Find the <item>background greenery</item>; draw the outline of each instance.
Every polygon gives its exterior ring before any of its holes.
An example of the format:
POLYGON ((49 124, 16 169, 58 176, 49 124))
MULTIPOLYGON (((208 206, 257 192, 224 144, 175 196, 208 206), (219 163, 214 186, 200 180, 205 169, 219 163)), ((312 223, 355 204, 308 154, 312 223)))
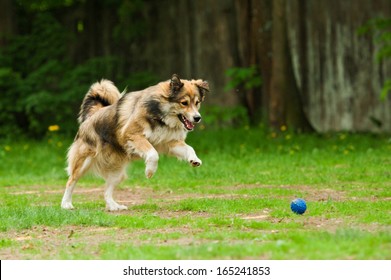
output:
MULTIPOLYGON (((20 135, 36 138, 41 138, 46 135, 47 130, 50 125, 58 125, 62 133, 69 136, 75 133, 77 128, 76 118, 81 101, 83 97, 92 83, 103 78, 114 77, 118 87, 123 91, 126 87, 136 90, 152 85, 158 81, 152 73, 140 71, 130 73, 121 68, 123 59, 119 56, 111 55, 84 55, 80 58, 70 55, 72 45, 77 44, 77 33, 60 21, 56 14, 58 9, 64 9, 74 1, 42 1, 38 2, 24 1, 18 1, 16 6, 19 33, 7 38, 7 44, 0 47, 0 90, 1 94, 0 111, 0 137, 14 137, 20 135)), ((120 23, 112 36, 119 41, 119 36, 124 36, 120 23)), ((129 8, 124 7, 120 10, 124 13, 129 12, 129 8)), ((78 25, 78 30, 82 32, 83 26, 78 25)), ((134 31, 139 27, 133 26, 132 30, 134 31)))
MULTIPOLYGON (((233 43, 226 43, 224 52, 220 46, 204 43, 199 49, 199 57, 189 45, 196 45, 198 33, 202 34, 203 25, 187 15, 189 2, 180 6, 165 1, 155 2, 136 0, 108 0, 102 1, 80 0, 45 0, 39 1, 7 0, 2 3, 0 16, 4 18, 0 31, 0 138, 25 136, 41 140, 46 134, 49 126, 57 125, 64 136, 74 135, 77 128, 76 117, 82 98, 92 83, 102 78, 114 80, 120 89, 139 90, 171 76, 173 70, 192 77, 196 75, 209 80, 213 87, 207 103, 214 99, 213 105, 206 103, 206 125, 215 127, 244 125, 248 124, 256 126, 261 122, 274 126, 278 130, 280 125, 290 123, 283 119, 287 112, 277 112, 275 116, 282 118, 278 123, 268 123, 269 114, 275 112, 271 100, 277 96, 270 87, 272 63, 266 61, 273 49, 264 49, 258 54, 253 53, 254 40, 269 40, 262 45, 271 44, 269 37, 263 38, 264 34, 254 35, 245 20, 238 25, 239 35, 235 35, 235 28, 230 28, 228 32, 218 32, 219 36, 230 36, 230 40, 247 33, 246 40, 234 40, 243 43, 235 50, 233 43), (233 60, 229 63, 208 58, 207 54, 221 54, 233 60), (183 37, 186 25, 197 28, 191 38, 183 37), (168 30, 160 22, 162 15, 166 20, 168 30), (161 7, 166 7, 168 16, 160 11, 161 7), (226 108, 224 103, 229 103, 230 107, 226 108), (183 22, 184 17, 190 21, 183 22)), ((386 103, 390 84, 387 70, 390 54, 390 19, 386 16, 367 21, 368 14, 357 14, 361 24, 354 23, 355 29, 362 36, 352 35, 363 40, 362 48, 367 50, 366 43, 374 41, 374 49, 381 74, 382 98, 386 103)), ((213 5, 207 5, 202 10, 213 15, 204 23, 211 25, 225 24, 226 16, 213 5)), ((253 7, 270 13, 275 8, 294 9, 289 1, 278 4, 261 0, 253 7)), ((247 17, 243 13, 241 20, 249 18, 271 32, 272 18, 255 15, 247 17)), ((303 99, 304 105, 308 96, 303 87, 301 94, 292 99, 288 93, 284 98, 287 108, 293 104, 292 100, 303 99)), ((235 6, 232 1, 223 1, 219 4, 226 4, 226 10, 239 15, 247 10, 235 6)), ((373 113, 368 117, 379 127, 384 126, 383 113, 373 113)), ((327 111, 335 105, 321 104, 327 111)), ((355 74, 364 67, 348 70, 355 74)), ((305 17, 305 4, 299 11, 305 17)), ((293 92, 286 82, 287 93, 293 92)), ((337 5, 335 9, 343 11, 344 7, 337 5)), ((206 41, 212 32, 205 32, 206 41)), ((300 124, 297 128, 292 124, 290 128, 300 130, 300 124)), ((252 4, 245 0, 243 7, 252 4)), ((344 112, 332 112, 335 116, 344 112)), ((327 122, 326 116, 320 121, 327 122)), ((284 77, 292 77, 292 72, 284 77)), ((330 96, 330 101, 338 99, 330 96)), ((378 14, 375 8, 371 13, 378 14)), ((318 28, 325 25, 320 22, 318 28)), ((378 111, 372 108, 367 111, 378 111)), ((227 23, 231 27, 235 23, 227 23)), ((354 115, 362 115, 360 111, 354 115)))
MULTIPOLYGON (((377 61, 381 64, 383 60, 389 60, 391 57, 391 19, 385 18, 376 18, 370 20, 364 25, 358 29, 358 34, 364 35, 365 34, 371 34, 375 39, 376 44, 378 48, 376 56, 377 61)), ((384 82, 382 90, 380 94, 381 99, 385 100, 388 94, 391 90, 391 79, 387 78, 384 82)))

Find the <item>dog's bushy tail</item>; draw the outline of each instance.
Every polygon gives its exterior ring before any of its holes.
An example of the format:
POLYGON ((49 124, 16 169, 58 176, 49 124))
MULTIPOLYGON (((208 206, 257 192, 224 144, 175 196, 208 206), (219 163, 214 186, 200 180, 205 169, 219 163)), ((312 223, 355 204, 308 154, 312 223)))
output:
POLYGON ((99 82, 94 83, 90 88, 83 100, 80 110, 78 120, 80 124, 82 123, 97 111, 102 108, 110 105, 118 101, 121 97, 120 93, 116 86, 111 81, 103 79, 99 82))

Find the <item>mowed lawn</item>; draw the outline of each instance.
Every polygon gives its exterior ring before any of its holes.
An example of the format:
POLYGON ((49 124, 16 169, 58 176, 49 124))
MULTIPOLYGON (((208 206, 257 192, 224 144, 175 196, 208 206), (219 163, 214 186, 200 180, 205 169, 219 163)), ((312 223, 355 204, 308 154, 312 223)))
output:
POLYGON ((43 141, 0 141, 0 259, 391 259, 391 136, 338 133, 323 135, 297 135, 284 129, 279 133, 266 133, 260 128, 213 130, 197 129, 188 136, 188 143, 192 145, 204 164, 198 169, 172 158, 161 156, 158 171, 152 179, 144 178, 144 162, 131 163, 128 170, 129 178, 115 191, 114 198, 128 206, 130 210, 113 213, 105 211, 103 196, 104 180, 90 176, 84 177, 77 186, 73 199, 75 210, 69 211, 59 208, 67 177, 65 170, 65 154, 72 139, 64 139, 53 132, 43 141), (304 215, 296 215, 290 211, 290 201, 298 197, 305 198, 308 208, 304 215))

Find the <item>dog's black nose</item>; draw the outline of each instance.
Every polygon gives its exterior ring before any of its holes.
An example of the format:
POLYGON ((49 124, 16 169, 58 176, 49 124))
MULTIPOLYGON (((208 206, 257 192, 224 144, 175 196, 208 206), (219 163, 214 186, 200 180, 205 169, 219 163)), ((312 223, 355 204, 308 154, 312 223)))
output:
POLYGON ((195 122, 198 123, 201 121, 201 116, 195 116, 194 119, 195 122))

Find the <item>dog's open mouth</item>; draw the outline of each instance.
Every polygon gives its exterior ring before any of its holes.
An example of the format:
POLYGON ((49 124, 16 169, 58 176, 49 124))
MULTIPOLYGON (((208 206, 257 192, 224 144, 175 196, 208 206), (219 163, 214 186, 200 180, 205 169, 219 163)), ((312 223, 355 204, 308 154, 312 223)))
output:
POLYGON ((193 130, 195 126, 192 122, 189 121, 186 117, 181 114, 179 114, 178 117, 180 120, 184 125, 187 130, 193 130))

